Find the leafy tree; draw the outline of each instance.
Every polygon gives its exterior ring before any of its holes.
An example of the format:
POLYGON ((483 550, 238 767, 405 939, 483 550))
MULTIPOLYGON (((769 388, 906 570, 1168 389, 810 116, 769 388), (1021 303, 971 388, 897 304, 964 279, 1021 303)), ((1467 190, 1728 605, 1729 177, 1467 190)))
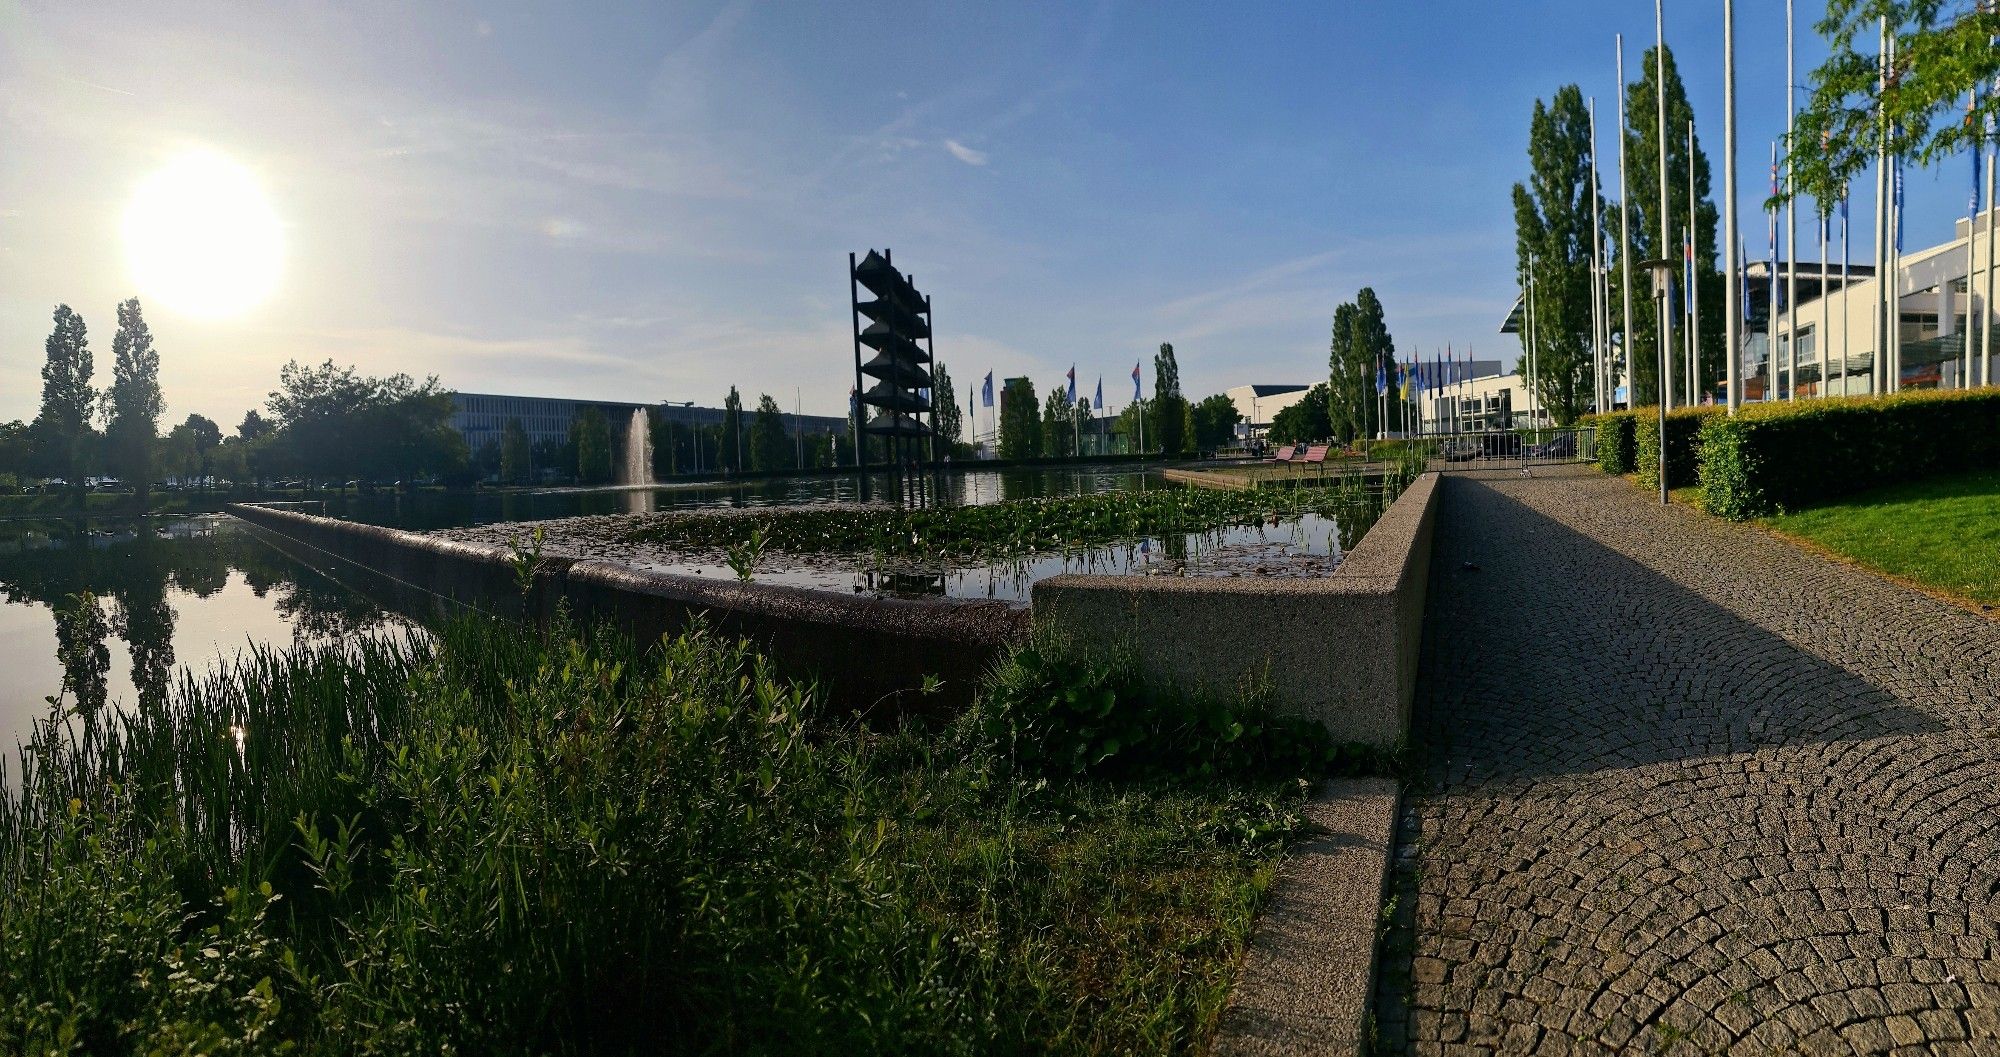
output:
POLYGON ((794 447, 787 438, 782 411, 771 395, 765 394, 760 397, 750 430, 750 466, 752 470, 768 471, 789 467, 794 460, 794 447))
POLYGON ((237 428, 237 436, 244 441, 255 441, 269 434, 273 427, 254 408, 246 412, 242 421, 237 428))
POLYGON ((1275 444, 1289 444, 1326 439, 1335 435, 1335 426, 1329 416, 1330 404, 1332 398, 1330 386, 1325 382, 1312 387, 1303 398, 1280 411, 1273 417, 1268 439, 1275 444))
POLYGON ((1181 392, 1174 349, 1170 343, 1162 343, 1155 358, 1155 396, 1148 421, 1148 442, 1167 455, 1180 455, 1186 451, 1189 438, 1186 422, 1185 399, 1181 392))
POLYGON ((570 437, 577 456, 578 478, 583 484, 604 484, 612 480, 614 470, 609 422, 601 410, 594 407, 586 407, 578 412, 572 422, 570 437))
POLYGON ((955 449, 962 441, 962 410, 956 402, 957 396, 951 377, 944 363, 938 361, 934 366, 933 376, 934 386, 931 396, 934 405, 937 439, 950 450, 955 449))
POLYGON ((1042 432, 1036 395, 1031 381, 1026 378, 1014 378, 1006 381, 1000 397, 999 454, 1002 459, 1019 460, 1038 458, 1041 453, 1042 432))
MULTIPOLYGON (((1640 79, 1626 88, 1627 193, 1634 259, 1632 316, 1634 333, 1622 346, 1633 351, 1627 369, 1632 380, 1634 405, 1657 401, 1658 333, 1650 285, 1636 268, 1639 261, 1664 257, 1682 260, 1681 232, 1690 225, 1687 130, 1694 117, 1670 47, 1665 54, 1667 224, 1671 237, 1663 247, 1660 241, 1658 100, 1655 49, 1648 49, 1640 66, 1640 79)), ((1711 381, 1724 372, 1724 279, 1717 270, 1717 209, 1710 201, 1710 169, 1697 132, 1694 156, 1696 205, 1692 214, 1698 290, 1701 306, 1699 363, 1703 379, 1711 381)), ((1578 91, 1574 111, 1561 119, 1563 125, 1584 121, 1581 133, 1562 126, 1552 131, 1561 136, 1587 136, 1587 121, 1578 91)), ((1622 283, 1612 282, 1612 318, 1623 326, 1622 283)), ((1539 318, 1546 305, 1552 317, 1558 314, 1555 296, 1544 297, 1538 276, 1536 310, 1539 318)), ((1588 197, 1581 199, 1582 245, 1588 247, 1590 224, 1588 197)), ((1583 298, 1581 312, 1588 319, 1587 284, 1580 292, 1564 292, 1564 299, 1583 298)), ((1683 385, 1681 359, 1674 359, 1677 389, 1683 385)), ((1685 320, 1675 316, 1676 344, 1685 320)), ((1554 395, 1544 394, 1554 412, 1554 395)), ((1678 292, 1682 284, 1677 271, 1674 285, 1678 292)), ((1531 160, 1536 151, 1531 131, 1531 160)), ((1591 393, 1586 387, 1583 398, 1587 404, 1591 393)))
POLYGON ((193 478, 204 480, 212 474, 214 455, 221 442, 220 428, 211 420, 198 414, 190 414, 186 420, 171 429, 161 446, 161 468, 182 479, 193 478))
POLYGON ((66 305, 55 306, 54 327, 45 344, 46 360, 41 372, 43 387, 41 407, 32 429, 44 472, 64 478, 80 499, 83 493, 83 457, 90 432, 90 416, 97 396, 90 382, 93 369, 84 320, 66 305))
MULTIPOLYGON (((1365 389, 1371 383, 1364 365, 1353 361, 1356 307, 1351 301, 1337 306, 1332 320, 1329 359, 1330 373, 1328 387, 1327 408, 1330 424, 1330 435, 1346 441, 1365 432, 1365 389)), ((1275 435, 1276 421, 1274 417, 1272 440, 1282 443, 1275 435)))
POLYGON ((18 420, 0 424, 0 473, 19 477, 28 475, 31 471, 30 433, 26 424, 18 420))
POLYGON ((1215 394, 1193 405, 1192 411, 1193 423, 1192 430, 1197 448, 1204 450, 1212 450, 1226 445, 1233 439, 1235 426, 1240 422, 1242 417, 1233 400, 1225 394, 1215 394))
POLYGON ((431 474, 447 477, 463 476, 470 464, 470 454, 461 435, 449 425, 454 407, 450 392, 440 388, 434 376, 419 384, 405 374, 372 379, 327 361, 316 367, 303 367, 293 360, 280 370, 280 388, 270 394, 266 404, 277 426, 272 449, 255 469, 260 475, 276 464, 315 480, 344 482, 351 478, 404 479, 431 474))
POLYGON ((722 440, 719 463, 726 471, 737 472, 743 468, 742 401, 736 387, 732 385, 724 401, 724 420, 722 428, 722 440))
POLYGON ((158 380, 159 359, 137 298, 129 299, 117 306, 118 327, 113 338, 113 382, 107 393, 112 413, 106 432, 112 467, 116 475, 134 485, 140 506, 146 505, 154 473, 154 454, 158 441, 158 420, 165 407, 158 380))
POLYGON ((1058 458, 1075 454, 1074 445, 1075 434, 1073 429, 1074 411, 1066 396, 1066 385, 1059 383, 1051 388, 1043 404, 1041 453, 1043 457, 1058 458))
POLYGON ((1989 4, 1948 3, 1943 0, 1829 0, 1817 28, 1830 45, 1828 58, 1811 76, 1811 93, 1796 125, 1792 155, 1795 167, 1794 195, 1807 195, 1823 202, 1840 200, 1853 179, 1873 162, 1888 119, 1889 151, 1927 165, 1981 143, 1985 120, 2000 120, 2000 92, 1990 90, 2000 72, 2000 52, 1990 42, 2000 31, 2000 10, 1989 4), (1884 89, 1877 72, 1878 18, 1885 18, 1895 41, 1896 62, 1884 89), (1975 108, 1966 116, 1966 96, 1980 88, 1975 108))
POLYGON ((1395 347, 1385 322, 1383 307, 1371 287, 1359 290, 1355 301, 1338 306, 1334 314, 1329 359, 1331 369, 1326 403, 1330 435, 1344 442, 1374 434, 1379 426, 1378 373, 1394 360, 1395 347))
POLYGON ((1516 224, 1518 272, 1534 282, 1535 297, 1532 336, 1525 322, 1520 336, 1523 350, 1518 370, 1525 379, 1529 374, 1528 348, 1531 335, 1537 343, 1534 378, 1540 405, 1547 408, 1558 425, 1571 426, 1591 399, 1593 377, 1591 289, 1593 203, 1602 202, 1591 180, 1588 113, 1580 89, 1571 84, 1558 90, 1552 103, 1535 102, 1528 150, 1532 174, 1528 184, 1515 183, 1512 192, 1516 224))
POLYGON ((509 418, 503 428, 499 457, 499 476, 503 482, 511 484, 526 484, 532 479, 532 455, 530 439, 518 418, 509 418))

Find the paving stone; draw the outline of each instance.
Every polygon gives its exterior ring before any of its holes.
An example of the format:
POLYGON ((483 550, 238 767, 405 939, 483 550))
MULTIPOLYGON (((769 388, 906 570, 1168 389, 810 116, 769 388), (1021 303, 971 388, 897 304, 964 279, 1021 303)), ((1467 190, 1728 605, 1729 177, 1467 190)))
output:
POLYGON ((1409 785, 1392 879, 1402 909, 1385 943, 1377 1009, 1423 1008, 1443 1016, 1400 1019, 1380 1040, 1383 1053, 1419 1053, 1417 1043, 1476 1044, 1503 1052, 1603 1052, 1679 1038, 1674 1051, 1877 1053, 1905 1046, 2000 1054, 2000 930, 1992 896, 2000 883, 2000 624, 1787 544, 1758 529, 1658 505, 1627 483, 1582 468, 1520 475, 1453 474, 1443 483, 1412 737, 1421 768, 1409 785))

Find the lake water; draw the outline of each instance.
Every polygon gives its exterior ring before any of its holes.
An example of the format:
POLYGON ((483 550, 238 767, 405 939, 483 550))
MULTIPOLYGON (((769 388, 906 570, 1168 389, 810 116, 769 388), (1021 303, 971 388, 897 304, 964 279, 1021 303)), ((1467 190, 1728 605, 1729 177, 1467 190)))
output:
POLYGON ((27 737, 31 721, 48 713, 47 697, 63 691, 66 671, 59 653, 57 613, 86 591, 94 596, 102 619, 103 668, 93 675, 96 641, 70 651, 79 686, 101 681, 107 701, 124 704, 158 698, 167 692, 181 666, 205 672, 219 659, 254 643, 286 645, 409 626, 405 620, 265 544, 244 524, 225 514, 102 522, 0 522, 0 702, 0 756, 11 757, 14 743, 27 737))
MULTIPOLYGON (((201 673, 250 644, 287 645, 408 627, 404 618, 275 549, 231 516, 213 515, 82 521, 0 520, 0 742, 0 757, 11 758, 13 746, 48 709, 47 697, 63 692, 66 672, 59 648, 57 612, 85 591, 97 598, 105 657, 101 672, 79 671, 79 683, 102 686, 107 701, 124 705, 165 694, 184 666, 201 673)), ((322 502, 327 514, 412 529, 428 529, 598 513, 855 501, 863 488, 854 478, 822 477, 671 486, 636 490, 552 490, 537 492, 331 496, 322 502)), ((1147 486, 1143 472, 1080 470, 977 471, 927 479, 919 485, 934 502, 973 503, 1147 486)), ((94 641, 69 650, 72 668, 96 669, 94 641)), ((884 475, 868 482, 869 498, 893 498, 895 483, 884 475)))
POLYGON ((718 507, 745 507, 863 501, 894 501, 899 490, 911 500, 946 505, 979 505, 1019 499, 1159 486, 1159 478, 1139 469, 985 469, 898 480, 886 475, 871 475, 866 482, 852 476, 799 477, 660 485, 648 488, 621 488, 355 494, 317 496, 302 505, 306 511, 413 530, 424 530, 591 515, 718 507))

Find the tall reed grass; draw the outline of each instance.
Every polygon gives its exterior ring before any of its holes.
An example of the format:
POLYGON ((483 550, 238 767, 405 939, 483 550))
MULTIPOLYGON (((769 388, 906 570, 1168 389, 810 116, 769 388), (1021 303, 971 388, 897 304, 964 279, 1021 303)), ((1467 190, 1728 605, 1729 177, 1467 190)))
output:
POLYGON ((1177 1052, 1199 1047, 1212 1027, 1277 854, 1298 832, 1303 775, 1268 766, 1188 780, 1038 769, 994 731, 1024 729, 994 717, 1015 704, 1000 692, 944 726, 878 732, 826 711, 815 689, 777 679, 749 647, 701 632, 641 646, 609 633, 559 625, 544 634, 485 620, 414 634, 283 652, 256 649, 209 675, 184 677, 165 703, 125 713, 56 707, 21 752, 17 783, 0 783, 0 1053, 408 1053, 1177 1052))

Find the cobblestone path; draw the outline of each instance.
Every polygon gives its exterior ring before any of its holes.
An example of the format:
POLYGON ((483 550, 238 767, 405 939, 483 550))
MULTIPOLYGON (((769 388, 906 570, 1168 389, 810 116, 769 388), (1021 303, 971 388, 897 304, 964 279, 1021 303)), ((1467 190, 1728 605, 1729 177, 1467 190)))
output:
POLYGON ((1655 505, 1630 484, 1581 468, 1536 476, 1455 476, 1444 482, 1414 733, 1425 769, 1406 797, 1391 885, 1398 909, 1384 945, 1376 1003, 1380 1053, 2000 1053, 2000 625, 1742 527, 1655 505))

